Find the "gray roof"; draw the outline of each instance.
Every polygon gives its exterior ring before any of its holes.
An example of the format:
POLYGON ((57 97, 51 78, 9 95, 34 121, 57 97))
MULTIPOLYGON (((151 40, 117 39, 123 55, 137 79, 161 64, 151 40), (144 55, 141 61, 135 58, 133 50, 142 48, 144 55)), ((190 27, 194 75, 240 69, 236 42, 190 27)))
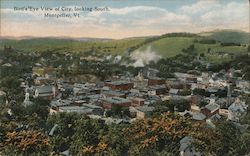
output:
POLYGON ((120 96, 124 95, 125 93, 111 90, 107 90, 109 91, 104 91, 101 93, 106 94, 110 94, 120 96))
POLYGON ((83 106, 63 106, 65 107, 60 107, 60 110, 63 112, 71 112, 82 113, 89 114, 87 113, 92 113, 93 111, 93 109, 83 106))
POLYGON ((116 97, 108 97, 110 98, 106 98, 102 100, 113 104, 118 104, 122 103, 131 102, 130 100, 124 98, 116 97))
POLYGON ((155 86, 151 86, 148 88, 153 89, 166 89, 166 86, 164 85, 153 85, 155 86))
POLYGON ((115 81, 111 82, 105 82, 108 84, 116 85, 120 85, 131 84, 133 82, 120 81, 115 81))
POLYGON ((51 104, 50 102, 51 106, 66 106, 71 104, 73 102, 71 100, 63 99, 65 100, 61 100, 55 101, 56 100, 51 101, 51 104))
POLYGON ((91 104, 82 104, 82 106, 93 109, 102 109, 102 107, 91 104))
POLYGON ((219 109, 220 107, 218 104, 212 103, 207 105, 206 104, 205 108, 212 112, 213 112, 219 109))
POLYGON ((38 86, 37 89, 38 93, 41 94, 48 93, 52 93, 53 91, 53 86, 38 86))
POLYGON ((165 79, 158 77, 150 77, 147 79, 152 80, 165 80, 165 79))
POLYGON ((207 117, 202 113, 196 113, 195 115, 194 113, 192 119, 201 121, 202 120, 203 120, 207 117))
POLYGON ((177 89, 172 89, 172 87, 169 91, 170 94, 177 94, 179 90, 177 89))
POLYGON ((139 111, 144 112, 152 112, 155 108, 154 107, 142 106, 143 107, 139 107, 135 108, 139 111))
POLYGON ((233 112, 245 112, 245 110, 243 104, 244 103, 237 102, 239 103, 235 102, 229 106, 228 110, 229 110, 233 112))
POLYGON ((220 120, 222 117, 218 114, 216 114, 210 117, 212 120, 220 120))

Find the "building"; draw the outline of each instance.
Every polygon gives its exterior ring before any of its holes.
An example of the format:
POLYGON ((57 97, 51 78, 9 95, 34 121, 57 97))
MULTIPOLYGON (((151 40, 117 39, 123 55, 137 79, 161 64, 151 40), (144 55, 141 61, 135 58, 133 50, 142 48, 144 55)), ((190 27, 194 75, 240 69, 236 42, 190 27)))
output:
POLYGON ((45 84, 49 81, 48 78, 44 77, 37 77, 34 81, 35 85, 40 85, 45 84))
POLYGON ((152 68, 143 68, 140 72, 143 77, 147 78, 151 77, 155 77, 159 72, 159 70, 152 68))
POLYGON ((133 101, 132 102, 131 106, 136 107, 143 106, 144 104, 144 102, 145 100, 141 98, 135 98, 131 100, 133 101))
POLYGON ((136 110, 137 110, 136 114, 136 118, 140 119, 148 117, 151 115, 155 108, 153 107, 143 106, 141 107, 137 107, 136 110))
POLYGON ((106 86, 112 89, 113 90, 129 90, 133 88, 134 86, 135 85, 131 82, 117 81, 113 81, 115 82, 105 82, 104 86, 106 86))
POLYGON ((116 105, 116 106, 127 107, 131 106, 132 102, 133 101, 124 98, 116 97, 108 97, 110 98, 106 98, 102 99, 102 107, 106 109, 112 109, 112 107, 116 105))
POLYGON ((102 94, 106 96, 107 97, 115 97, 126 98, 126 94, 122 92, 112 90, 108 90, 106 91, 102 91, 102 94))
POLYGON ((158 77, 152 77, 148 79, 148 86, 161 85, 165 84, 166 81, 164 81, 166 80, 158 77))
POLYGON ((179 89, 175 89, 171 88, 169 91, 169 95, 172 96, 177 96, 179 93, 179 89))
POLYGON ((235 99, 237 100, 232 104, 229 106, 228 111, 228 119, 232 121, 238 122, 240 118, 246 111, 246 107, 245 103, 239 100, 240 99, 235 99))
POLYGON ((39 97, 44 99, 51 100, 58 94, 58 91, 56 87, 52 86, 38 86, 35 91, 35 95, 34 96, 35 98, 39 97))
POLYGON ((101 107, 93 105, 89 105, 85 104, 82 106, 69 106, 59 107, 59 112, 72 112, 85 114, 90 115, 90 114, 93 115, 103 115, 103 111, 101 107))
POLYGON ((214 103, 210 103, 209 105, 208 103, 205 107, 201 109, 201 113, 203 113, 208 118, 218 113, 219 113, 220 106, 218 104, 214 103))
POLYGON ((152 95, 156 95, 165 94, 166 92, 166 86, 164 85, 155 85, 153 86, 149 86, 149 93, 152 95))

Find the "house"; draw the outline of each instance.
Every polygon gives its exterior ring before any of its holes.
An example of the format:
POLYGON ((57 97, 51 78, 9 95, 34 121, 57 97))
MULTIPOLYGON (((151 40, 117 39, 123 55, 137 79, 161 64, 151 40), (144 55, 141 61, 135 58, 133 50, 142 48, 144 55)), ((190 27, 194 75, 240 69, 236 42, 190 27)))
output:
POLYGON ((102 115, 103 113, 103 111, 101 107, 93 105, 89 105, 85 104, 81 106, 69 106, 59 107, 59 112, 72 112, 84 114, 90 115, 88 114, 98 115, 102 115))
POLYGON ((201 109, 201 113, 202 113, 208 117, 208 118, 218 113, 219 113, 220 106, 218 104, 214 103, 209 103, 211 104, 207 104, 204 108, 201 109))
POLYGON ((153 86, 149 86, 149 92, 148 93, 152 95, 158 95, 166 93, 166 89, 165 85, 155 85, 153 86))
POLYGON ((56 87, 52 86, 38 86, 37 88, 36 86, 35 93, 34 97, 36 97, 34 98, 38 97, 49 100, 52 100, 58 93, 58 91, 56 87))
POLYGON ((191 112, 196 113, 201 111, 199 110, 201 110, 199 106, 195 105, 191 105, 191 109, 190 107, 191 111, 191 112))
POLYGON ((249 81, 241 80, 237 80, 236 83, 236 87, 239 88, 245 88, 243 89, 247 88, 245 89, 250 89, 250 82, 249 81))
POLYGON ((140 119, 148 117, 151 115, 155 108, 153 107, 145 106, 141 106, 143 107, 138 107, 136 108, 137 112, 136 113, 136 118, 140 119))
POLYGON ((157 77, 152 77, 148 78, 148 86, 162 85, 164 85, 166 81, 167 80, 157 77))
POLYGON ((180 140, 180 146, 179 150, 180 152, 180 156, 201 156, 201 153, 197 151, 193 148, 191 146, 192 141, 193 143, 193 138, 188 136, 185 137, 180 140))
POLYGON ((131 106, 132 102, 133 101, 124 98, 116 97, 110 97, 102 99, 102 107, 106 109, 112 109, 112 108, 114 105, 123 107, 127 107, 131 106))
POLYGON ((197 112, 199 113, 194 113, 192 116, 193 121, 194 120, 201 121, 206 119, 206 115, 203 114, 203 113, 197 112))
POLYGON ((152 68, 143 68, 140 72, 142 76, 147 78, 150 77, 155 77, 159 72, 159 70, 152 68))
POLYGON ((175 72, 174 75, 175 73, 175 77, 179 78, 177 79, 183 82, 197 82, 197 78, 193 75, 191 74, 183 73, 175 72))
POLYGON ((138 97, 134 98, 133 97, 131 106, 136 107, 143 106, 144 104, 144 102, 145 100, 141 98, 136 98, 138 97))
POLYGON ((44 77, 36 77, 36 79, 34 81, 35 85, 40 85, 44 84, 48 82, 48 78, 44 77))
POLYGON ((133 88, 134 86, 135 85, 131 82, 121 81, 116 81, 112 82, 106 82, 105 81, 104 86, 111 88, 113 90, 129 90, 133 88))
POLYGON ((246 107, 245 102, 243 102, 238 99, 236 99, 234 103, 229 106, 228 111, 228 119, 232 121, 238 122, 241 116, 245 113, 247 108, 246 107))
POLYGON ((169 95, 172 96, 177 96, 179 92, 179 89, 175 89, 171 88, 169 91, 169 95))
POLYGON ((96 94, 92 95, 88 95, 87 98, 86 96, 87 102, 92 103, 97 102, 104 98, 104 95, 102 94, 96 94))
POLYGON ((122 92, 111 90, 104 91, 106 90, 102 91, 102 94, 106 96, 107 97, 117 97, 126 98, 126 94, 123 92, 122 92))

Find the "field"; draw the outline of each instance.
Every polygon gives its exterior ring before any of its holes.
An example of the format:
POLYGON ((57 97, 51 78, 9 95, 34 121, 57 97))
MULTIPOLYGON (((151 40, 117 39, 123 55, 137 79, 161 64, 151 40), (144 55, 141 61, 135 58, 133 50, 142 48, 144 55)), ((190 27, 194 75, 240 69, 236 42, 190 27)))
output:
MULTIPOLYGON (((94 39, 79 40, 71 39, 42 38, 28 39, 20 40, 0 39, 0 49, 3 49, 4 45, 11 46, 19 51, 24 52, 42 52, 47 51, 56 52, 63 52, 80 53, 84 55, 95 55, 101 57, 109 55, 125 55, 127 51, 131 48, 138 50, 143 53, 148 47, 162 57, 169 58, 177 55, 178 54, 182 53, 182 50, 187 48, 193 44, 196 52, 205 54, 206 58, 211 61, 221 61, 221 58, 218 53, 231 53, 235 54, 247 52, 247 45, 245 45, 249 39, 248 37, 249 33, 225 31, 218 31, 214 32, 201 33, 197 35, 182 37, 181 36, 175 37, 172 36, 160 37, 155 40, 148 42, 144 42, 151 37, 132 38, 116 40, 94 39), (238 46, 222 46, 218 41, 222 42, 226 42, 237 41, 244 45, 238 46), (215 39, 217 42, 214 44, 203 44, 193 41, 203 39, 215 39), (208 49, 211 49, 212 55, 210 53, 208 56, 208 49), (133 48, 135 47, 139 49, 133 48)), ((222 59, 228 60, 227 55, 222 59)))
POLYGON ((145 45, 138 49, 142 52, 149 47, 151 47, 151 50, 157 53, 163 57, 169 58, 182 53, 182 49, 186 49, 187 48, 191 45, 193 44, 195 48, 195 51, 199 53, 204 53, 210 61, 219 61, 216 59, 222 59, 216 55, 220 52, 239 54, 240 53, 246 53, 247 51, 247 47, 243 46, 221 46, 220 43, 212 44, 204 44, 196 43, 192 42, 196 39, 199 39, 199 37, 168 37, 153 42, 145 45), (209 56, 208 57, 207 52, 210 47, 212 54, 213 52, 213 56, 209 56))
POLYGON ((83 53, 87 53, 93 51, 98 55, 107 54, 111 54, 115 55, 120 54, 126 51, 127 49, 128 48, 144 42, 145 38, 135 38, 118 40, 100 41, 77 41, 73 40, 63 39, 38 38, 38 39, 16 40, 0 40, 0 49, 3 49, 5 45, 9 46, 10 44, 14 49, 18 49, 18 51, 27 52, 36 52, 51 51, 64 52, 83 53))

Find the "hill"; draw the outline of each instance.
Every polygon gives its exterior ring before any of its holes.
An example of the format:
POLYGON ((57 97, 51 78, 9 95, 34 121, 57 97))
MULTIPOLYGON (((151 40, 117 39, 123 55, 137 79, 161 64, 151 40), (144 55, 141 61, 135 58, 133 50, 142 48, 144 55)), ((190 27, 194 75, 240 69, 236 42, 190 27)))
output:
POLYGON ((63 52, 84 53, 94 53, 98 55, 109 54, 119 54, 126 51, 127 49, 128 48, 144 42, 146 38, 134 38, 117 40, 99 39, 69 39, 47 38, 34 38, 30 39, 17 40, 9 39, 1 39, 0 42, 0 49, 4 49, 4 45, 11 46, 15 49, 19 51, 26 52, 35 52, 52 51, 63 52))
POLYGON ((234 43, 249 44, 250 40, 250 33, 244 32, 245 31, 229 30, 218 30, 216 31, 200 33, 199 35, 209 37, 218 41, 225 43, 234 43))
MULTIPOLYGON (((222 61, 221 57, 218 56, 225 53, 230 54, 247 53, 247 46, 245 45, 249 39, 249 33, 244 32, 240 31, 234 31, 224 30, 222 31, 204 32, 199 34, 183 33, 175 33, 165 34, 160 36, 144 37, 138 37, 117 40, 103 39, 97 39, 87 38, 75 39, 63 37, 51 38, 53 37, 43 38, 31 38, 19 40, 7 39, 1 39, 0 45, 0 49, 3 49, 4 45, 11 46, 19 51, 24 52, 42 52, 47 51, 56 52, 67 52, 80 53, 83 55, 95 55, 101 57, 109 55, 120 55, 124 56, 128 54, 135 53, 133 52, 144 54, 148 53, 153 52, 161 57, 166 58, 172 57, 177 55, 183 53, 183 49, 186 49, 192 45, 194 45, 194 48, 197 53, 202 53, 209 59, 215 61, 222 61), (226 43, 240 43, 239 45, 235 44, 231 45, 222 45, 221 42, 226 43), (207 55, 208 51, 213 54, 207 55)), ((230 57, 228 55, 222 59, 228 59, 230 57)), ((129 55, 132 57, 135 55, 129 55)))
MULTIPOLYGON (((196 35, 184 36, 179 35, 173 36, 168 36, 162 37, 142 46, 136 50, 142 53, 148 49, 149 46, 151 50, 151 51, 158 54, 162 57, 167 57, 167 58, 175 56, 179 54, 183 53, 183 49, 187 49, 190 45, 194 45, 194 48, 196 52, 205 54, 209 60, 214 61, 222 61, 221 57, 218 57, 219 55, 224 54, 233 54, 246 53, 247 51, 247 46, 243 45, 231 45, 225 46, 210 36, 218 36, 219 32, 214 33, 216 34, 210 33, 206 33, 206 36, 205 34, 194 36, 196 35), (212 55, 207 55, 208 51, 211 51, 212 55), (214 42, 215 43, 209 43, 210 40, 214 42)), ((224 58, 225 60, 229 58, 229 56, 225 56, 224 58)), ((232 35, 235 33, 228 33, 232 35)))

